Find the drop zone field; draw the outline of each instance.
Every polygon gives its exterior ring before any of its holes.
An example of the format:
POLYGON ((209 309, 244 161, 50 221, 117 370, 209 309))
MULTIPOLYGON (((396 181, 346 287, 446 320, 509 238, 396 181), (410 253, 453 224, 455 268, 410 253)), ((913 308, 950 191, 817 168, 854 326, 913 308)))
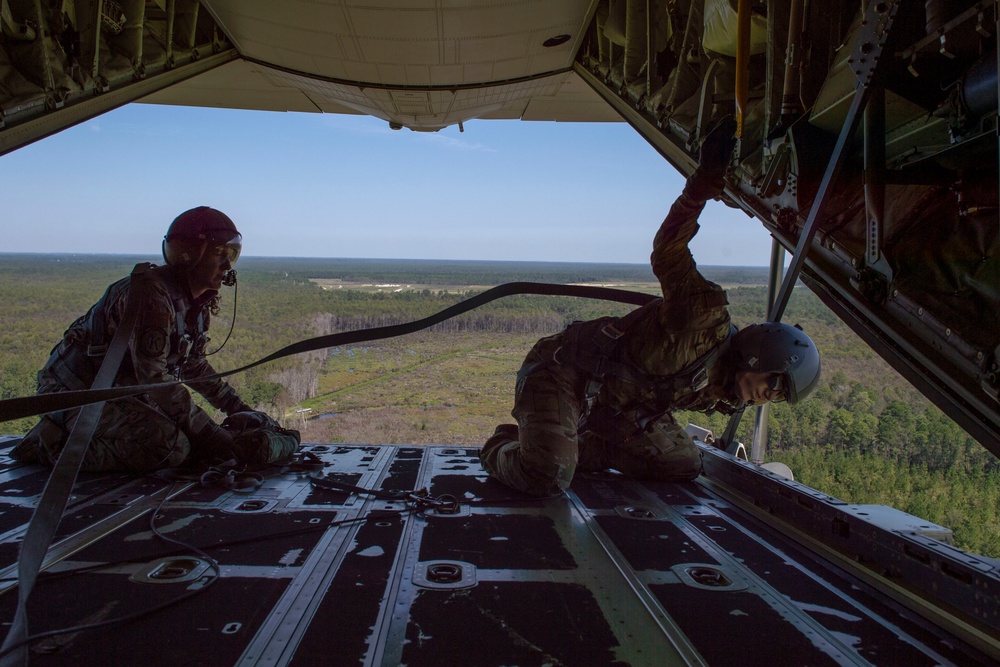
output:
MULTIPOLYGON (((342 289, 355 290, 367 293, 400 293, 405 291, 420 292, 428 291, 452 294, 465 294, 484 291, 495 285, 451 284, 417 283, 378 283, 345 281, 340 279, 312 278, 309 280, 324 290, 338 290, 342 289)), ((608 283, 569 283, 572 284, 605 287, 649 293, 659 293, 659 285, 654 282, 612 282, 608 283)))
POLYGON ((317 395, 293 408, 304 436, 311 440, 327 442, 347 442, 479 445, 500 422, 510 422, 511 398, 515 374, 525 353, 538 337, 533 334, 505 335, 461 332, 451 333, 425 332, 404 337, 330 350, 319 374, 317 395))

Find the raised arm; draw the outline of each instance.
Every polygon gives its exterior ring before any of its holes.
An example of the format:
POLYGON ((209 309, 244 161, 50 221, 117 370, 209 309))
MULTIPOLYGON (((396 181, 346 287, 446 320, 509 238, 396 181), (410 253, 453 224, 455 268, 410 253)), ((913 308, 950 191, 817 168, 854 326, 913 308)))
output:
POLYGON ((699 228, 698 219, 707 200, 721 195, 724 187, 724 177, 735 143, 734 136, 735 124, 730 116, 718 123, 702 143, 698 168, 687 181, 681 194, 674 203, 654 238, 651 260, 652 268, 660 283, 665 302, 670 302, 683 297, 689 292, 701 290, 700 285, 706 282, 697 271, 695 264, 687 245, 699 228))

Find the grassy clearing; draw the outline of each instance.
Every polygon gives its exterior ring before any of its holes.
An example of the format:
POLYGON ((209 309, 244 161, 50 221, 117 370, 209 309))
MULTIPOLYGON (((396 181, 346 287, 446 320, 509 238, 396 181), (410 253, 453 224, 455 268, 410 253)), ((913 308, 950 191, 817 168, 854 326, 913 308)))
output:
POLYGON ((353 290, 370 293, 422 292, 426 290, 435 293, 464 293, 470 291, 482 291, 489 289, 492 285, 444 284, 426 283, 382 283, 349 281, 336 278, 310 278, 309 282, 313 283, 325 290, 353 290))
POLYGON ((332 349, 320 372, 320 394, 301 405, 320 416, 300 423, 304 439, 314 441, 351 442, 402 442, 422 444, 480 445, 499 422, 509 422, 515 374, 524 356, 537 339, 537 335, 508 335, 494 333, 448 334, 421 333, 368 345, 332 349))

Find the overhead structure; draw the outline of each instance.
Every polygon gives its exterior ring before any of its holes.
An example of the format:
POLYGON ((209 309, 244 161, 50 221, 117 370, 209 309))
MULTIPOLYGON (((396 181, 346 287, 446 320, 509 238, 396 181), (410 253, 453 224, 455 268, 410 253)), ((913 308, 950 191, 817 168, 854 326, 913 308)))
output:
POLYGON ((1000 456, 1000 224, 998 216, 997 75, 997 8, 995 2, 763 2, 696 1, 666 5, 672 31, 662 43, 654 40, 661 13, 644 2, 610 3, 608 16, 597 15, 590 40, 578 56, 577 71, 668 159, 686 173, 700 137, 718 116, 736 112, 742 123, 737 164, 728 177, 727 201, 757 218, 794 255, 771 317, 780 319, 792 282, 797 276, 899 372, 992 452, 1000 456), (647 40, 636 42, 612 27, 622 22, 615 12, 624 13, 624 22, 647 20, 647 40), (738 15, 750 10, 750 31, 738 33, 738 15))
POLYGON ((432 131, 478 118, 540 120, 615 121, 619 117, 572 72, 572 65, 587 32, 592 8, 587 0, 565 0, 445 6, 435 2, 413 3, 405 7, 389 0, 358 3, 271 2, 264 0, 102 0, 66 0, 53 6, 36 0, 3 0, 3 35, 0 39, 0 115, 8 129, 0 134, 0 154, 56 130, 149 94, 145 101, 169 104, 282 111, 369 114, 386 120, 393 128, 432 131), (87 103, 86 111, 78 110, 73 120, 62 109, 87 103), (50 119, 43 132, 38 120, 50 119))
POLYGON ((888 1, 720 0, 517 0, 508 3, 366 2, 272 2, 261 0, 62 0, 0 0, 0 154, 130 101, 286 111, 371 114, 394 128, 431 131, 477 119, 627 121, 684 175, 696 168, 697 143, 716 118, 735 112, 740 123, 739 157, 728 177, 727 202, 753 216, 793 256, 772 315, 779 318, 794 280, 800 278, 880 355, 994 454, 1000 455, 1000 239, 998 145, 997 0, 888 1))

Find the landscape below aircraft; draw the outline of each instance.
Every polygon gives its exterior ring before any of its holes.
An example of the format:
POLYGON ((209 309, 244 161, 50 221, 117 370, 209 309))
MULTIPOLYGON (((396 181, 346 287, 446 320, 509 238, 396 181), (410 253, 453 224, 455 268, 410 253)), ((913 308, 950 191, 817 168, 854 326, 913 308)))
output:
MULTIPOLYGON (((770 319, 780 319, 794 283, 799 279, 896 370, 994 455, 1000 455, 1000 191, 998 136, 998 10, 996 1, 525 0, 506 3, 268 2, 261 0, 0 0, 0 154, 8 152, 129 102, 376 116, 397 130, 434 131, 474 119, 627 122, 684 176, 693 173, 703 135, 722 115, 736 115, 739 139, 723 199, 755 220, 774 238, 770 319)), ((198 646, 222 662, 304 664, 335 652, 347 664, 443 664, 455 645, 484 642, 455 664, 782 664, 987 664, 1000 658, 1000 571, 995 561, 958 551, 940 540, 948 531, 886 508, 848 505, 735 457, 729 430, 706 448, 706 475, 693 485, 644 485, 614 477, 581 479, 562 500, 520 505, 477 476, 474 450, 378 446, 317 449, 327 472, 388 493, 422 488, 473 502, 413 508, 414 499, 335 491, 292 475, 251 499, 188 489, 172 494, 163 513, 205 517, 221 535, 311 521, 326 527, 307 542, 250 555, 234 548, 220 573, 199 559, 75 576, 36 592, 29 609, 53 629, 111 613, 65 603, 108 587, 127 610, 170 586, 137 588, 136 581, 213 582, 207 600, 239 599, 251 611, 217 631, 179 630, 151 653, 173 663, 198 646)), ((162 488, 134 479, 83 480, 48 558, 50 570, 107 562, 140 517, 167 499, 162 488)), ((0 543, 10 575, 29 512, 24 500, 41 490, 45 471, 9 464, 2 472, 7 519, 0 543)), ((64 661, 100 643, 90 633, 34 647, 31 661, 64 661)), ((223 605, 203 613, 216 620, 230 612, 223 605)), ((174 610, 176 628, 190 627, 174 610)))

